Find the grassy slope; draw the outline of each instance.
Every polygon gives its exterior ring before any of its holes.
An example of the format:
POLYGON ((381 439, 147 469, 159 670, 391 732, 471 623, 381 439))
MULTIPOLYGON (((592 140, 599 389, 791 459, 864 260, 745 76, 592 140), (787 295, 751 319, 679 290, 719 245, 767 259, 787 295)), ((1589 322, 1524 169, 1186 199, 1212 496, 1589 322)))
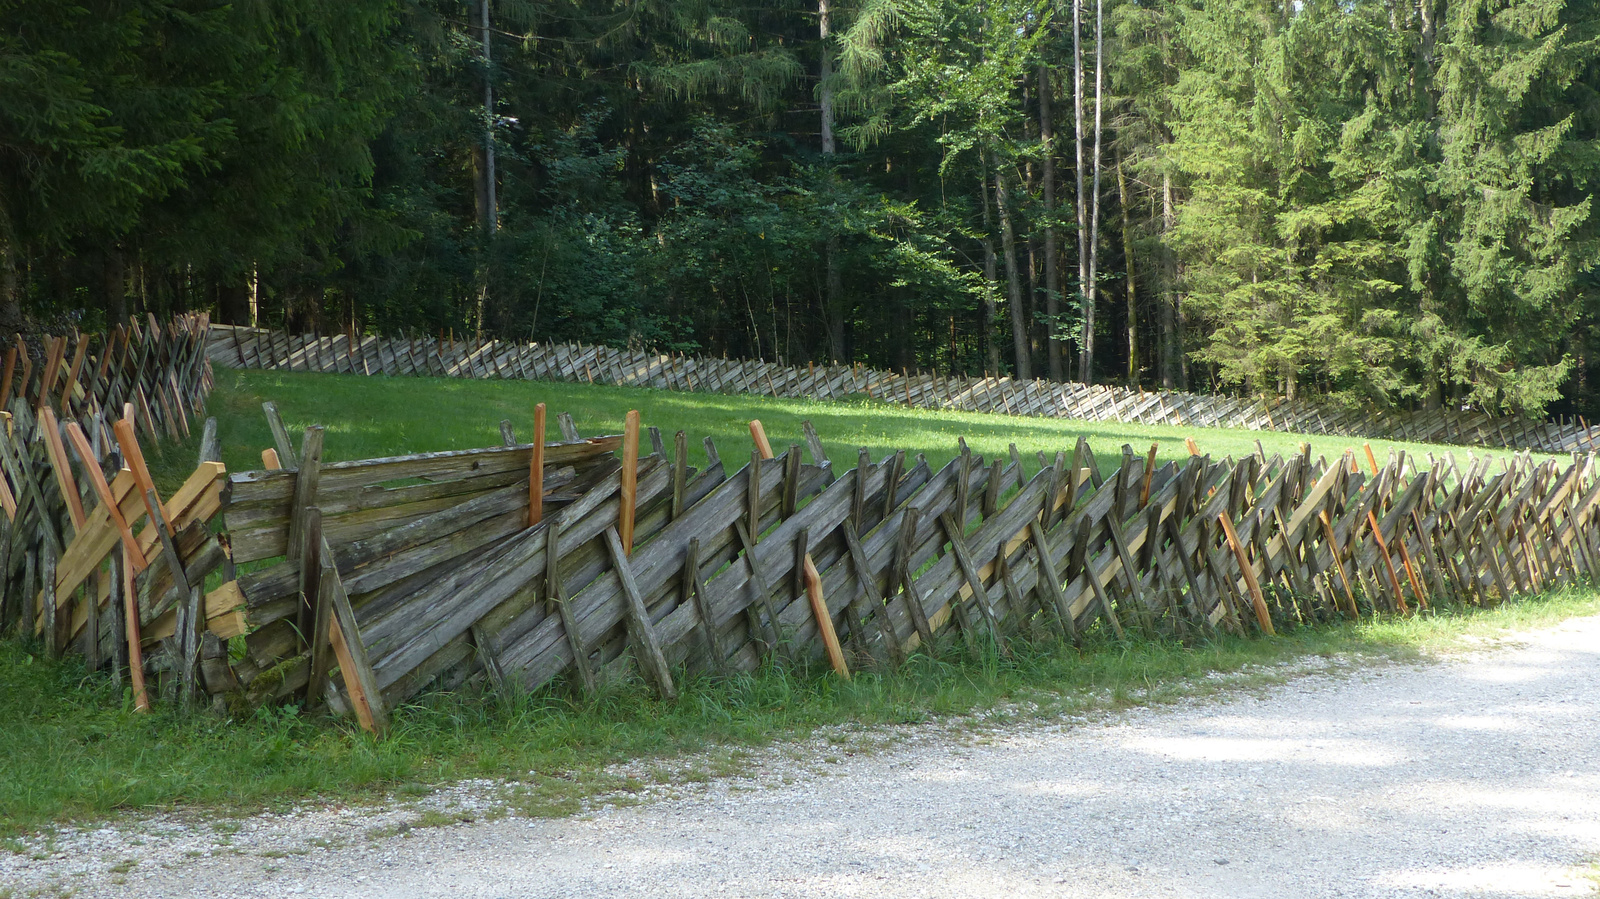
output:
MULTIPOLYGON (((1208 692, 1228 683, 1254 683, 1277 676, 1258 667, 1308 653, 1344 653, 1363 661, 1412 656, 1466 632, 1483 633, 1600 612, 1600 596, 1585 591, 1493 610, 1304 630, 1273 640, 1222 639, 1193 648, 1158 642, 1083 649, 1044 645, 1007 660, 924 656, 898 673, 863 672, 851 682, 778 670, 727 680, 690 682, 678 704, 659 704, 640 686, 627 686, 593 701, 573 702, 559 689, 521 698, 438 696, 398 712, 394 735, 380 744, 347 729, 303 720, 288 710, 263 711, 239 723, 174 713, 132 715, 126 695, 68 662, 48 663, 15 641, 0 646, 0 837, 70 817, 95 817, 115 810, 188 804, 248 808, 320 794, 346 797, 484 775, 528 779, 522 803, 534 814, 572 810, 583 796, 628 787, 601 773, 607 763, 717 745, 731 748, 787 737, 846 718, 869 723, 915 721, 927 716, 1036 703, 1042 716, 1208 692)), ((327 426, 327 457, 334 460, 496 444, 498 420, 511 418, 525 434, 534 402, 573 413, 583 434, 616 433, 627 408, 640 408, 646 423, 690 432, 697 455, 700 437, 712 436, 731 462, 749 453, 748 418, 761 417, 778 444, 798 440, 801 420, 812 419, 838 463, 852 464, 856 447, 924 451, 935 466, 953 456, 958 435, 985 456, 1003 452, 1012 441, 1024 452, 1069 448, 1086 433, 1109 469, 1123 442, 1142 450, 1159 440, 1163 459, 1179 457, 1187 435, 1218 456, 1251 452, 1258 437, 1271 450, 1294 450, 1296 435, 1109 425, 916 410, 878 404, 833 404, 538 383, 366 378, 223 371, 213 401, 229 469, 259 468, 259 451, 271 443, 259 402, 276 400, 293 430, 314 422, 327 426)), ((192 468, 199 428, 189 441, 150 452, 157 474, 169 488, 192 468)), ((1347 444, 1317 439, 1316 451, 1332 455, 1347 444)), ((1394 444, 1374 443, 1383 456, 1394 444)))
MULTIPOLYGON (((265 400, 276 401, 293 435, 310 423, 326 426, 325 460, 334 461, 499 444, 498 422, 511 419, 520 439, 528 439, 534 404, 545 401, 551 414, 550 437, 556 439, 554 415, 569 411, 583 435, 619 433, 626 410, 639 409, 645 426, 659 426, 667 439, 679 428, 689 435, 692 464, 703 463, 702 437, 711 437, 730 464, 745 459, 751 448, 747 422, 760 417, 775 447, 801 441, 801 421, 812 420, 836 464, 853 466, 858 446, 868 448, 876 459, 898 448, 925 453, 935 469, 956 455, 956 437, 964 437, 973 451, 989 458, 1003 457, 1013 442, 1031 464, 1037 451, 1071 450, 1080 434, 1088 437, 1102 467, 1108 472, 1116 466, 1123 443, 1142 455, 1154 441, 1162 462, 1187 455, 1183 438, 1194 437, 1203 451, 1219 457, 1253 453, 1257 439, 1270 451, 1292 452, 1309 439, 1315 452, 1331 457, 1360 442, 1282 433, 1070 421, 915 409, 874 402, 821 402, 539 382, 367 377, 220 370, 210 409, 219 421, 225 462, 232 471, 261 468, 259 452, 273 444, 259 405, 265 400)), ((165 483, 178 482, 192 465, 199 429, 188 442, 155 453, 154 466, 165 483)), ((1388 441, 1371 442, 1381 460, 1395 447, 1411 453, 1444 452, 1453 448, 1388 441)))

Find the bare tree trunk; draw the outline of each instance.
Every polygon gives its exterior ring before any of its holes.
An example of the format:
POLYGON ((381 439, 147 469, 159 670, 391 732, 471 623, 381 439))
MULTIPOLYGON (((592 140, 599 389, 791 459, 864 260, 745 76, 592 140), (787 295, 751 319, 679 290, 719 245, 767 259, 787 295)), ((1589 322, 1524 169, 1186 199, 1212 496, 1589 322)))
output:
MULTIPOLYGON (((491 68, 492 59, 491 50, 490 0, 480 0, 482 50, 484 69, 484 101, 482 186, 479 194, 483 232, 490 239, 496 234, 498 222, 496 163, 494 140, 494 95, 491 68)), ((489 248, 486 246, 478 267, 477 286, 474 314, 475 339, 481 340, 484 332, 484 323, 489 293, 489 248)))
POLYGON ((836 151, 834 129, 834 104, 833 87, 831 83, 831 54, 828 47, 831 25, 829 0, 818 0, 819 30, 821 44, 820 55, 819 103, 821 118, 821 142, 823 155, 832 156, 836 151))
POLYGON ((1171 250, 1170 235, 1175 226, 1176 206, 1170 172, 1163 172, 1162 224, 1162 258, 1165 294, 1162 313, 1164 320, 1163 329, 1169 342, 1167 349, 1167 363, 1163 377, 1165 387, 1189 390, 1188 371, 1184 345, 1183 318, 1180 306, 1179 273, 1176 256, 1171 250))
POLYGON ((481 146, 473 146, 470 151, 470 162, 473 180, 475 211, 479 226, 486 229, 490 218, 490 200, 486 189, 488 182, 485 176, 488 167, 486 148, 481 146))
MULTIPOLYGON (((1024 299, 1023 315, 1028 327, 1028 351, 1031 366, 1044 359, 1046 336, 1042 328, 1043 321, 1040 285, 1042 258, 1042 247, 1036 233, 1030 232, 1021 235, 1022 247, 1018 249, 1025 257, 1022 295, 1024 299)), ((1021 195, 1026 206, 1026 199, 1037 195, 1039 188, 1039 170, 1033 155, 1021 157, 1021 195)), ((1031 143, 1039 140, 1035 120, 1026 117, 1023 121, 1025 139, 1031 143)), ((1035 85, 1025 80, 1021 86, 1022 109, 1026 110, 1031 104, 1035 85)))
POLYGON ((1044 264, 1045 274, 1047 337, 1046 342, 1049 379, 1060 382, 1065 376, 1061 346, 1058 336, 1060 309, 1060 278, 1057 240, 1054 218, 1056 209, 1053 128, 1050 105, 1052 91, 1048 65, 1041 64, 1039 68, 1040 120, 1043 190, 1043 212, 1046 222, 1044 238, 1044 264))
POLYGON ((1002 169, 997 165, 993 165, 997 215, 1001 225, 1003 259, 1007 282, 1007 293, 1012 327, 1016 377, 1022 380, 1032 379, 1031 361, 1027 328, 1023 308, 1023 300, 1015 249, 1015 233, 1010 210, 1009 195, 1002 169))
POLYGON ((1078 380, 1084 383, 1092 383, 1093 327, 1093 292, 1090 285, 1088 208, 1086 202, 1084 157, 1083 70, 1081 27, 1083 0, 1073 0, 1073 75, 1076 211, 1078 227, 1079 296, 1082 309, 1080 327, 1078 380))
POLYGON ((983 214, 983 238, 985 289, 983 301, 983 342, 985 354, 985 372, 998 375, 1000 368, 1000 354, 996 337, 997 327, 997 315, 994 297, 997 291, 998 277, 987 178, 980 176, 980 195, 983 214))
POLYGON ((496 190, 496 165, 494 141, 494 95, 490 70, 491 52, 490 0, 480 0, 482 47, 484 67, 484 154, 485 160, 484 175, 484 227, 486 232, 492 235, 497 229, 498 212, 496 190))
MULTIPOLYGON (((846 322, 839 257, 839 240, 837 234, 829 233, 824 248, 825 277, 824 282, 824 314, 831 358, 836 363, 846 359, 846 322)), ((821 151, 830 164, 836 152, 836 142, 834 132, 834 101, 831 66, 831 54, 828 42, 831 26, 829 0, 818 0, 820 55, 819 101, 821 120, 821 151)))
POLYGON ((1126 305, 1128 358, 1127 373, 1127 382, 1130 387, 1138 385, 1141 366, 1139 356, 1136 277, 1135 272, 1135 257, 1131 224, 1130 205, 1131 199, 1125 172, 1125 160, 1117 159, 1116 170, 1121 211, 1122 239, 1126 273, 1126 305))
POLYGON ((1084 373, 1083 382, 1092 382, 1095 329, 1094 300, 1098 287, 1098 244, 1100 219, 1102 126, 1103 116, 1103 83, 1104 65, 1103 42, 1103 12, 1104 0, 1096 0, 1095 49, 1095 103, 1092 192, 1091 198, 1088 279, 1085 295, 1085 328, 1084 358, 1081 364, 1084 373))
MULTIPOLYGON (((1027 234, 1022 237, 1026 253, 1025 280, 1023 294, 1025 301, 1025 318, 1029 326, 1029 350, 1030 358, 1036 365, 1044 358, 1046 341, 1043 325, 1042 305, 1040 301, 1040 268, 1042 264, 1042 244, 1033 234, 1027 234)), ((1023 197, 1031 196, 1034 191, 1028 186, 1023 187, 1023 197)))

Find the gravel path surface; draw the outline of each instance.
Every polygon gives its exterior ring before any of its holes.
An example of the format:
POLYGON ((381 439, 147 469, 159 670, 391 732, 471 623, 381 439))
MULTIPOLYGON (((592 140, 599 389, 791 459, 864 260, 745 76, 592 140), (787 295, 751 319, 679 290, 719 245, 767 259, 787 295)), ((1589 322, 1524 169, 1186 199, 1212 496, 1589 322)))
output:
MULTIPOLYGON (((1307 675, 1277 687, 1155 710, 1137 710, 1094 721, 1016 724, 968 739, 934 731, 898 735, 887 750, 832 755, 825 739, 755 754, 764 779, 714 779, 688 795, 552 821, 508 817, 392 833, 417 810, 314 809, 219 824, 163 819, 56 835, 32 855, 0 854, 0 896, 61 890, 77 896, 162 897, 198 895, 364 897, 996 897, 1545 897, 1594 895, 1589 865, 1600 858, 1600 617, 1520 636, 1514 644, 1432 665, 1388 667, 1356 675, 1307 675)), ((428 801, 450 810, 491 804, 492 788, 468 784, 428 801)))

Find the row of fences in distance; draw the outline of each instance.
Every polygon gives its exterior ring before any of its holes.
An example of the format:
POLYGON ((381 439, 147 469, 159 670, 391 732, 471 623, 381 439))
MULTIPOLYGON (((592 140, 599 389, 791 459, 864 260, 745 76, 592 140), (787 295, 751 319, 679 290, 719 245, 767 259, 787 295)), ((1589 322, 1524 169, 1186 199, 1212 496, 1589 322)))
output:
MULTIPOLYGON (((202 465, 183 490, 164 502, 155 494, 139 442, 185 438, 198 423, 212 383, 203 317, 178 318, 164 324, 152 318, 107 332, 24 340, 20 335, 6 351, 0 376, 0 475, 0 631, 36 632, 53 651, 72 645, 95 668, 142 672, 127 656, 140 653, 140 641, 124 639, 144 619, 146 636, 170 632, 181 610, 174 610, 168 564, 150 565, 166 553, 174 570, 190 566, 204 539, 195 525, 217 514, 227 486, 219 464, 202 465)), ((214 423, 207 422, 207 451, 216 456, 214 423)))
POLYGON ((1472 459, 1299 454, 1218 460, 1199 453, 1163 466, 1129 447, 1100 459, 1085 441, 1052 456, 985 458, 965 451, 938 471, 902 452, 837 467, 808 426, 798 443, 775 453, 757 421, 748 447, 704 445, 709 465, 688 466, 688 436, 641 429, 633 414, 623 435, 583 438, 562 415, 551 443, 540 406, 522 443, 506 421, 498 447, 323 464, 323 429, 291 435, 270 402, 265 409, 274 438, 261 471, 227 473, 205 461, 179 492, 165 499, 143 485, 137 464, 116 474, 55 565, 45 564, 34 627, 53 646, 85 653, 93 666, 128 666, 153 701, 193 698, 235 708, 296 701, 383 729, 390 710, 427 690, 467 686, 535 690, 561 680, 577 691, 625 678, 672 698, 684 677, 781 665, 827 665, 839 675, 958 647, 1009 654, 1019 640, 1116 641, 1134 633, 1189 640, 1221 632, 1253 636, 1335 619, 1413 612, 1437 604, 1489 605, 1593 576, 1600 562, 1600 484, 1588 453, 1569 462, 1472 459))
POLYGON ((1415 413, 1338 406, 1310 401, 1203 395, 1043 380, 1018 381, 1007 377, 947 377, 931 373, 891 372, 855 366, 797 366, 571 344, 303 335, 232 326, 212 326, 208 356, 218 366, 275 370, 502 379, 515 378, 814 399, 868 398, 915 407, 1128 423, 1283 431, 1306 434, 1532 450, 1547 453, 1600 450, 1600 429, 1579 418, 1546 421, 1447 408, 1415 413))

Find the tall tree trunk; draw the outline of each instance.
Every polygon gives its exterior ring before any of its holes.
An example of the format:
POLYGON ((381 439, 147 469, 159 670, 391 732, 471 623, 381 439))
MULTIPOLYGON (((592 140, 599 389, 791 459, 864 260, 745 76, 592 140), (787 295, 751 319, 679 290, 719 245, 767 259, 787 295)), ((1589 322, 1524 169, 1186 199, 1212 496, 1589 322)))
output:
POLYGON ((1079 297, 1082 309, 1080 325, 1078 380, 1084 383, 1092 383, 1093 327, 1093 293, 1090 284, 1088 207, 1086 203, 1084 154, 1083 65, 1081 30, 1083 0, 1073 0, 1073 76, 1076 209, 1078 229, 1079 297))
MULTIPOLYGON (((1022 295, 1024 299, 1023 317, 1028 326, 1028 353, 1030 360, 1030 368, 1044 358, 1046 337, 1042 329, 1040 282, 1042 258, 1042 248, 1037 234, 1028 232, 1021 235, 1022 247, 1018 250, 1025 255, 1024 275, 1022 295)), ((1039 173, 1034 156, 1028 155, 1021 158, 1022 166, 1021 197, 1025 199, 1037 195, 1039 187, 1039 173)), ((1034 86, 1031 81, 1023 81, 1021 88, 1022 109, 1027 110, 1032 102, 1034 86)), ((1023 120, 1025 139, 1031 144, 1039 139, 1035 121, 1030 117, 1023 120)))
POLYGON ((1130 388, 1139 384, 1140 365, 1138 339, 1137 297, 1135 267, 1135 257, 1131 224, 1130 205, 1131 198, 1125 172, 1125 161, 1119 158, 1115 163, 1117 177, 1121 214, 1122 240, 1126 272, 1126 304, 1128 361, 1127 368, 1127 381, 1130 388))
POLYGON ((486 148, 482 146, 473 146, 470 150, 470 162, 474 193, 474 206, 478 226, 486 231, 490 218, 490 202, 485 174, 488 166, 486 148))
POLYGON ((993 232, 987 177, 980 176, 980 195, 983 218, 983 238, 985 290, 983 301, 983 343, 985 355, 985 373, 998 375, 1000 370, 1000 354, 996 336, 998 328, 996 306, 994 298, 998 290, 996 252, 994 247, 993 232))
MULTIPOLYGON (((1425 79, 1425 87, 1431 88, 1434 48, 1436 39, 1437 19, 1434 0, 1418 0, 1417 6, 1419 17, 1420 40, 1418 48, 1419 62, 1419 75, 1425 79)), ((1433 116, 1432 104, 1430 102, 1429 117, 1433 116)), ((1431 97, 1431 91, 1424 90, 1427 94, 1431 97)))
POLYGON ((494 95, 491 68, 492 61, 491 46, 490 0, 480 0, 482 49, 484 68, 484 167, 483 171, 484 189, 483 228, 489 234, 494 234, 497 229, 498 216, 496 176, 496 162, 494 140, 494 95))
MULTIPOLYGON (((1417 0, 1419 38, 1415 76, 1424 107, 1423 111, 1427 125, 1425 141, 1426 152, 1431 157, 1443 143, 1437 121, 1438 97, 1434 76, 1434 53, 1437 25, 1437 13, 1434 0, 1417 0)), ((1429 411, 1436 408, 1443 402, 1443 361, 1436 356, 1427 359, 1426 388, 1429 411)), ((1418 300, 1419 311, 1423 317, 1437 313, 1439 306, 1437 276, 1430 265, 1422 277, 1418 300)), ((1437 221, 1439 214, 1439 192, 1430 190, 1426 196, 1427 207, 1437 221)))
POLYGON ((1088 276, 1085 294, 1085 326, 1084 357, 1080 364, 1083 374, 1082 381, 1092 383, 1095 330, 1095 298, 1098 287, 1098 264, 1101 182, 1104 56, 1103 51, 1103 12, 1104 0, 1096 0, 1095 49, 1095 103, 1092 192, 1091 196, 1088 276))
POLYGON ((1174 193, 1170 172, 1164 172, 1162 190, 1161 254, 1165 299, 1162 305, 1163 329, 1167 341, 1163 385, 1169 388, 1189 389, 1188 374, 1184 346, 1183 322, 1178 287, 1179 276, 1176 255, 1170 247, 1170 235, 1175 225, 1176 211, 1174 193))
MULTIPOLYGON (((844 303, 839 255, 839 237, 831 232, 826 239, 824 250, 825 275, 824 284, 824 312, 829 344, 829 352, 833 361, 842 362, 847 358, 845 334, 847 313, 844 303)), ((836 144, 834 132, 834 100, 829 42, 831 25, 829 0, 818 0, 820 51, 819 101, 821 120, 821 149, 829 168, 829 179, 834 178, 831 165, 836 152, 836 144)))
MULTIPOLYGON (((481 207, 483 234, 491 241, 497 230, 498 218, 496 160, 494 141, 494 100, 491 47, 490 0, 480 0, 482 50, 484 69, 484 101, 482 186, 479 194, 481 207)), ((482 340, 490 287, 489 245, 486 239, 483 257, 479 260, 473 322, 476 340, 482 340)))
MULTIPOLYGON (((1029 326, 1029 354, 1035 365, 1044 358, 1046 339, 1043 327, 1042 305, 1040 301, 1040 268, 1042 264, 1042 244, 1033 234, 1023 236, 1027 261, 1023 294, 1025 301, 1025 318, 1029 326)), ((1031 196, 1033 192, 1025 186, 1023 196, 1031 196)))
POLYGON ((1043 214, 1045 219, 1044 250, 1047 365, 1050 379, 1058 382, 1065 378, 1061 346, 1058 336, 1060 309, 1060 279, 1057 238, 1054 220, 1056 208, 1053 127, 1050 106, 1052 90, 1048 66, 1042 63, 1039 67, 1040 125, 1042 164, 1042 176, 1043 214))
MULTIPOLYGON (((126 265, 121 249, 113 242, 108 242, 102 256, 102 303, 108 326, 128 323, 126 265)), ((241 322, 226 319, 236 324, 241 322)))
POLYGON ((821 120, 821 143, 822 153, 826 156, 833 156, 836 151, 834 131, 834 98, 831 80, 831 53, 828 46, 831 28, 830 5, 829 0, 818 0, 820 47, 820 56, 819 101, 821 120))
POLYGON ((1026 380, 1032 379, 1032 371, 1027 326, 1024 314, 1022 293, 1015 247, 1016 240, 1011 214, 1008 191, 1002 169, 999 165, 993 165, 997 215, 1001 226, 1003 259, 1007 282, 1007 292, 1012 327, 1016 378, 1026 380))

